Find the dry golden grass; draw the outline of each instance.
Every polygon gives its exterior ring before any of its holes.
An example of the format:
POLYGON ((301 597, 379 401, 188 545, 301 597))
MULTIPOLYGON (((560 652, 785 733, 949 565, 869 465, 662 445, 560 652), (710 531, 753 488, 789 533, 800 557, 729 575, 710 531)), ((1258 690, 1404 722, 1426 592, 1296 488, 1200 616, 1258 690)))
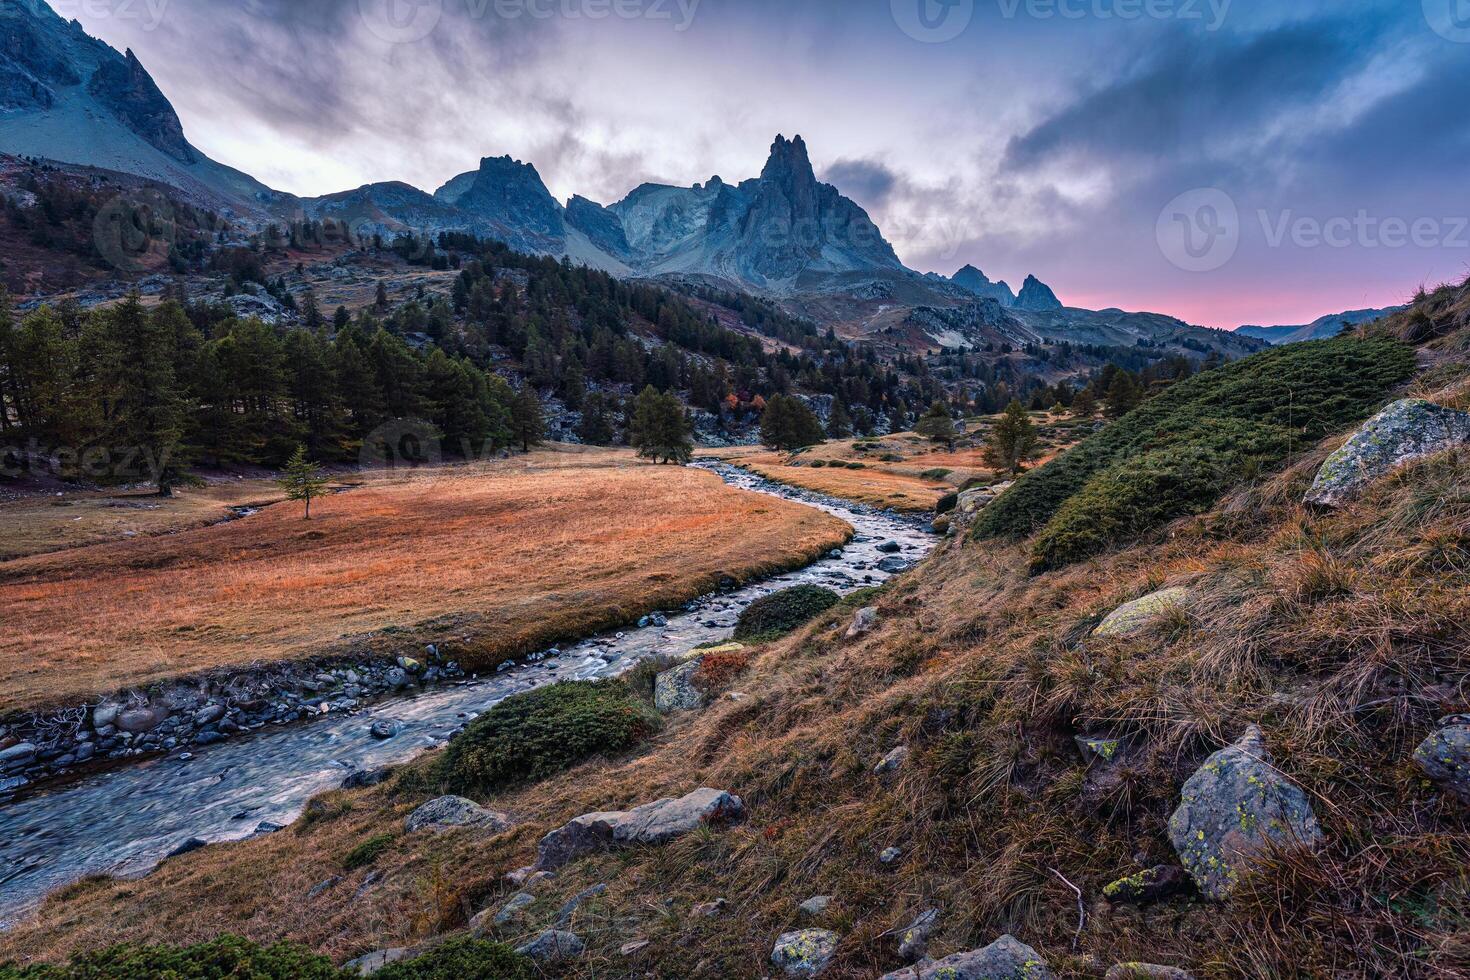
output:
POLYGON ((740 580, 801 563, 842 542, 851 531, 843 522, 801 505, 732 490, 707 472, 642 464, 626 452, 539 453, 516 461, 434 472, 424 478, 379 482, 318 502, 308 523, 297 504, 281 504, 228 524, 14 560, 0 566, 0 711, 28 708, 210 669, 347 651, 396 652, 427 641, 440 642, 469 665, 483 664, 557 640, 620 624, 649 609, 672 605, 712 588, 725 574, 740 580))
POLYGON ((897 966, 893 932, 931 904, 945 913, 930 948, 940 956, 1012 933, 1039 949, 1060 976, 1097 977, 1114 961, 1142 960, 1188 966, 1200 977, 1465 977, 1470 889, 1470 815, 1416 778, 1406 757, 1440 714, 1465 707, 1453 683, 1470 672, 1470 462, 1450 458, 1405 473, 1340 515, 1313 515, 1296 504, 1328 448, 1325 444, 1284 474, 1127 550, 1060 572, 1028 578, 1023 549, 951 542, 925 566, 879 595, 880 628, 857 642, 842 638, 851 605, 828 614, 794 637, 758 650, 749 673, 731 682, 748 696, 678 719, 644 751, 485 800, 523 821, 513 832, 486 841, 472 833, 402 838, 376 862, 384 882, 354 900, 367 868, 310 900, 308 889, 341 871, 342 855, 369 837, 395 828, 420 798, 386 787, 325 798, 329 818, 274 836, 175 859, 144 882, 91 881, 51 900, 37 921, 0 938, 0 957, 51 958, 124 940, 195 941, 234 931, 261 940, 296 939, 339 957, 424 940, 515 891, 500 875, 529 861, 539 836, 574 815, 717 785, 744 796, 751 820, 728 833, 695 834, 668 847, 586 859, 540 887, 530 923, 539 928, 564 899, 599 881, 610 889, 574 923, 591 950, 566 976, 728 977, 761 975, 774 937, 800 923, 795 906, 815 893, 838 896, 819 924, 843 934, 834 980, 864 980, 897 966), (1281 769, 1308 791, 1329 839, 1317 854, 1284 854, 1244 880, 1240 899, 1224 907, 1182 897, 1145 911, 1102 902, 1101 886, 1141 867, 1175 861, 1164 829, 1183 780, 1209 751, 1260 722, 1281 769), (1095 640, 1090 631, 1109 609, 1167 583, 1192 587, 1189 611, 1134 642, 1095 640), (1088 770, 1070 739, 1103 731, 1131 741, 1116 771, 1088 770), (873 763, 897 744, 911 746, 910 763, 888 783, 873 774, 873 763), (1090 918, 1075 952, 1076 899, 1051 868, 1083 888, 1090 918), (693 906, 721 897, 731 904, 725 916, 697 916, 693 906), (632 962, 616 951, 634 937, 652 941, 632 962), (886 868, 875 857, 889 845, 903 848, 903 860, 886 868))
POLYGON ((215 482, 205 487, 180 489, 170 499, 144 492, 121 493, 77 492, 0 502, 0 520, 6 531, 0 538, 0 562, 137 536, 166 534, 220 522, 230 517, 230 508, 240 506, 264 506, 285 499, 275 482, 258 478, 215 482))

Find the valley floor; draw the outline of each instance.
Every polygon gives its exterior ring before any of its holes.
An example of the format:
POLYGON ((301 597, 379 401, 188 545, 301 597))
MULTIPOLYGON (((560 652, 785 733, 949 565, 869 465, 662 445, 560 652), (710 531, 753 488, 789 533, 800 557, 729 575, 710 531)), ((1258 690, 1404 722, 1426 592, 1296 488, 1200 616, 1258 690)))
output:
POLYGON ((29 500, 4 505, 22 518, 35 550, 73 540, 86 545, 0 562, 0 712, 26 710, 208 670, 341 652, 394 654, 437 641, 470 669, 574 635, 585 635, 714 589, 726 575, 740 581, 803 563, 844 541, 851 530, 841 521, 797 504, 733 491, 711 473, 642 463, 625 451, 545 451, 503 462, 427 471, 420 477, 369 480, 356 490, 317 501, 308 523, 299 504, 279 503, 240 520, 203 526, 237 503, 280 496, 266 481, 185 496, 154 511, 150 500, 87 498, 68 508, 29 500))

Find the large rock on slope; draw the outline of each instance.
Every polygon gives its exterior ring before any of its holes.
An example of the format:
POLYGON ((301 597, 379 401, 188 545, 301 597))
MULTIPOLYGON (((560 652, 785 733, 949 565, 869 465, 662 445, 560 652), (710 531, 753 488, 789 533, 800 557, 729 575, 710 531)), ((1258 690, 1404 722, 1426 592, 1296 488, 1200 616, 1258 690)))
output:
POLYGON ((938 961, 919 965, 888 974, 881 980, 1054 980, 1055 975, 1036 950, 1008 935, 1003 935, 990 945, 980 949, 953 955, 938 961))
POLYGON ((664 799, 626 811, 599 812, 582 815, 544 837, 538 845, 537 870, 548 871, 557 869, 582 856, 610 847, 664 844, 705 825, 722 826, 737 822, 744 817, 744 807, 740 798, 724 791, 702 788, 679 799, 664 799))
POLYGON ((1445 719, 1438 730, 1425 739, 1415 751, 1413 757, 1416 764, 1428 777, 1470 805, 1470 715, 1456 715, 1445 719))
POLYGON ((1340 507, 1360 495, 1367 485, 1408 463, 1470 443, 1470 414, 1445 408, 1423 400, 1405 399, 1394 403, 1368 421, 1339 449, 1325 461, 1305 499, 1308 504, 1321 507, 1340 507))
POLYGON ((1281 775, 1273 764, 1260 729, 1253 725, 1238 742, 1212 755, 1183 786, 1181 803, 1169 821, 1169 835, 1182 863, 1204 895, 1221 901, 1229 897, 1244 870, 1270 845, 1313 845, 1323 838, 1306 793, 1281 775))
POLYGON ((828 968, 841 938, 834 932, 818 929, 804 929, 781 935, 772 949, 771 962, 788 977, 807 978, 819 976, 828 968))
POLYGON ((425 804, 414 811, 405 821, 405 832, 412 833, 422 830, 442 831, 462 827, 478 827, 497 833, 503 832, 512 826, 512 822, 505 814, 485 809, 467 799, 456 796, 444 796, 425 804))
POLYGON ((1107 616, 1094 631, 1094 635, 1101 637, 1130 638, 1145 632, 1165 616, 1185 605, 1189 597, 1189 590, 1180 587, 1161 590, 1124 605, 1107 616))
POLYGON ((704 706, 706 702, 704 694, 695 686, 693 679, 703 662, 703 656, 658 674, 655 681, 655 708, 663 713, 685 710, 695 710, 704 706))

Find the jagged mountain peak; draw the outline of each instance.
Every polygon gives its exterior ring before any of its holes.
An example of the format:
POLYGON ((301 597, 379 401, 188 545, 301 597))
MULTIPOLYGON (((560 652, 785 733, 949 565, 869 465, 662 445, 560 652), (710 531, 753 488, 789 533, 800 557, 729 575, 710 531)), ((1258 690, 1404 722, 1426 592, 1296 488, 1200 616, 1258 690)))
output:
POLYGON ((954 274, 950 281, 964 289, 979 296, 996 300, 1002 307, 1010 307, 1016 304, 1016 297, 1006 281, 992 282, 980 269, 968 263, 954 274))
POLYGON ((1057 297, 1052 289, 1033 275, 1028 275, 1016 300, 1016 308, 1034 312, 1044 312, 1063 309, 1063 305, 1057 297))
POLYGON ((785 186, 791 184, 816 184, 816 178, 806 144, 800 134, 789 140, 779 133, 771 147, 769 156, 761 175, 761 180, 773 182, 785 186))

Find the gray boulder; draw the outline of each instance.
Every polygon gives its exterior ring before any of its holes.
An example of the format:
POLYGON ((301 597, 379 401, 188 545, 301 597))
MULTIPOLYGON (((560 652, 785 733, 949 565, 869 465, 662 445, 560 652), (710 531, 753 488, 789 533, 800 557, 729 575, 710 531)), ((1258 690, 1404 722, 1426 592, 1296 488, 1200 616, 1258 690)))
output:
POLYGON ((546 835, 538 845, 537 870, 554 870, 585 855, 607 848, 640 845, 661 845, 706 825, 722 826, 737 822, 744 816, 744 807, 740 798, 724 791, 703 788, 678 799, 664 799, 626 811, 599 812, 582 815, 546 835))
POLYGON ((150 732, 159 727, 168 717, 169 713, 166 709, 149 706, 127 708, 119 712, 115 722, 116 726, 123 731, 135 734, 141 734, 150 732))
POLYGON ((374 769, 360 769, 352 771, 342 782, 339 787, 345 790, 367 788, 377 786, 387 781, 394 771, 393 767, 381 767, 374 769))
POLYGON ((706 702, 705 695, 693 684, 693 678, 704 660, 700 657, 658 674, 655 681, 655 707, 663 713, 685 710, 695 710, 703 707, 706 702))
POLYGON ((823 915, 833 902, 832 896, 821 895, 810 898, 799 905, 797 910, 802 914, 814 918, 823 915))
POLYGON ((1008 935, 1003 935, 990 945, 980 949, 953 955, 938 961, 924 963, 886 975, 882 980, 1055 980, 1055 975, 1037 951, 1008 935))
POLYGON ((502 928, 519 922, 523 916, 524 910, 535 902, 535 896, 526 892, 521 892, 514 895, 498 909, 486 909, 474 916, 469 923, 470 931, 476 935, 485 935, 493 928, 502 928))
POLYGON ((939 910, 931 908, 920 914, 899 936, 899 955, 904 961, 913 962, 926 957, 929 939, 939 920, 940 914, 939 910))
POLYGON ((30 763, 37 754, 37 746, 31 743, 18 743, 0 751, 0 770, 17 767, 30 763))
POLYGON ((881 776, 889 775, 901 769, 909 757, 910 749, 906 746, 899 746, 888 753, 874 766, 874 774, 881 776))
POLYGON ((405 821, 405 832, 412 833, 425 829, 438 832, 461 827, 476 827, 499 833, 509 829, 513 824, 509 817, 502 813, 487 810, 467 799, 456 796, 445 796, 425 804, 414 811, 405 821))
POLYGON ((1110 968, 1106 974, 1104 980, 1194 980, 1193 975, 1187 971, 1173 967, 1139 962, 1118 963, 1110 968))
POLYGON ((344 971, 357 973, 363 976, 368 976, 380 971, 389 965, 412 958, 416 952, 413 948, 395 948, 375 951, 347 962, 343 966, 344 971))
POLYGON ((1152 627, 1163 617, 1176 610, 1184 607, 1189 599, 1189 590, 1180 587, 1161 590, 1119 607, 1107 617, 1094 631, 1095 637, 1130 638, 1140 635, 1152 627))
POLYGON ((1470 803, 1470 715, 1456 715, 1443 720, 1439 729, 1428 737, 1418 746, 1413 755, 1414 762, 1429 778, 1466 803, 1470 803))
POLYGON ((879 610, 874 607, 867 607, 857 611, 849 628, 846 633, 846 639, 856 639, 871 632, 876 628, 879 618, 879 610))
POLYGON ((585 950, 585 945, 581 939, 573 933, 557 930, 545 930, 527 943, 516 948, 516 952, 531 959, 539 964, 548 965, 579 957, 585 950))
POLYGON ((802 978, 817 977, 826 970, 835 954, 840 938, 835 932, 818 929, 805 929, 786 933, 780 936, 774 946, 770 957, 772 964, 778 968, 788 977, 802 978))
POLYGON ((1308 504, 1321 507, 1340 507, 1360 495, 1368 484, 1413 461, 1470 444, 1470 414, 1449 409, 1418 399, 1406 399, 1394 403, 1368 421, 1339 449, 1325 461, 1305 499, 1308 504))
POLYGON ((1184 866, 1204 895, 1219 900, 1227 899, 1242 873, 1270 843, 1313 845, 1323 837, 1305 792, 1278 773, 1266 748, 1262 731, 1253 724, 1238 742, 1212 755, 1183 786, 1181 803, 1169 821, 1170 838, 1184 866))

